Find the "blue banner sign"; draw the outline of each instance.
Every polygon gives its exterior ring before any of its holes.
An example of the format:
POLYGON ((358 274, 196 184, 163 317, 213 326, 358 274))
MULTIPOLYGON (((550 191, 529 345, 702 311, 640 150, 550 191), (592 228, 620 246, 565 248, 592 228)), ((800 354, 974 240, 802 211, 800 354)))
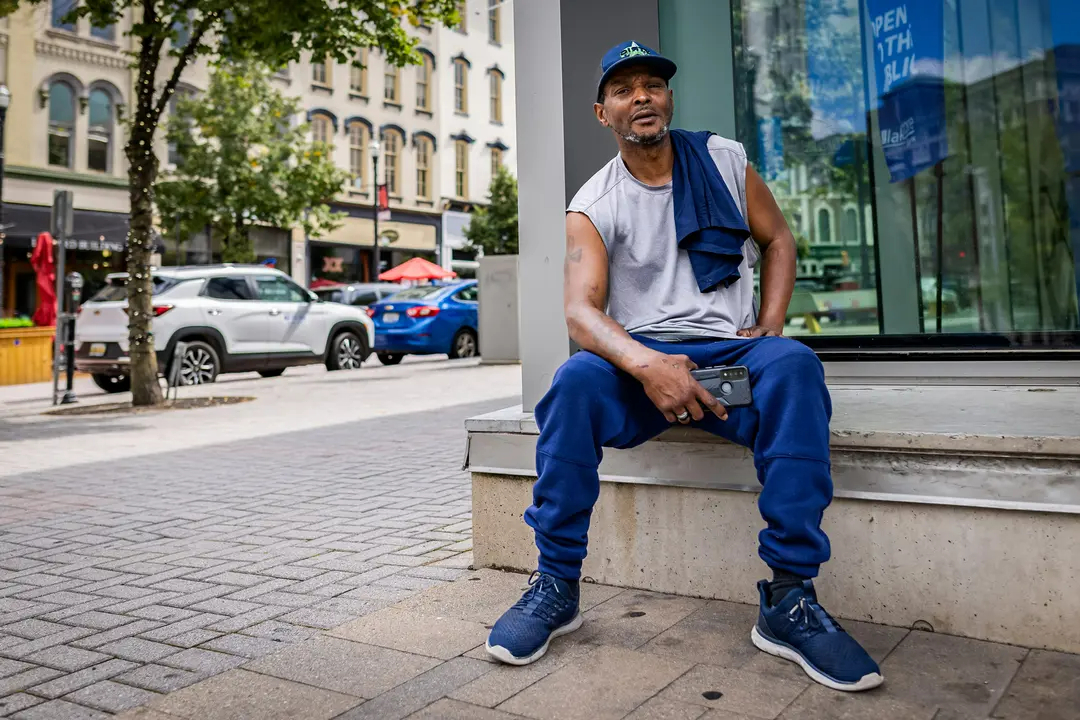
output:
POLYGON ((881 143, 892 182, 903 181, 943 160, 947 154, 943 68, 943 5, 940 0, 865 0, 873 41, 872 51, 881 143))

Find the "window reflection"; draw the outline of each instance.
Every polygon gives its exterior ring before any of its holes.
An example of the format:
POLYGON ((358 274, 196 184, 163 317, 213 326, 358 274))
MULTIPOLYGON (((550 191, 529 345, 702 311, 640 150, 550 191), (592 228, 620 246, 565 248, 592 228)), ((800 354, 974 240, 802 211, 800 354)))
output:
MULTIPOLYGON (((991 334, 1022 337, 1023 342, 1038 345, 1075 342, 1078 325, 1078 268, 1080 264, 1080 3, 1069 0, 737 0, 732 4, 737 136, 776 197, 801 245, 796 295, 787 332, 794 335, 889 335, 954 334, 961 345, 991 334)), ((683 49, 676 59, 685 64, 693 52, 683 49)))

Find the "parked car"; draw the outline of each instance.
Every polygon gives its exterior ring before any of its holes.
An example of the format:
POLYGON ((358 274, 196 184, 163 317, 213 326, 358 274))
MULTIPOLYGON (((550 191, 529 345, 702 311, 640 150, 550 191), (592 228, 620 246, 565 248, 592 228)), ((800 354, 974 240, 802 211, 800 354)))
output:
POLYGON ((367 312, 375 322, 375 350, 377 358, 385 365, 396 365, 407 354, 446 354, 453 359, 479 356, 477 311, 479 298, 478 282, 473 280, 446 284, 413 287, 402 291, 369 307, 367 312))
POLYGON ((403 290, 404 286, 393 283, 354 283, 328 286, 312 290, 321 300, 364 308, 403 290))
MULTIPOLYGON (((265 266, 228 265, 158 268, 152 275, 153 330, 160 371, 169 374, 178 342, 184 341, 186 348, 180 361, 179 376, 181 384, 192 385, 212 382, 222 373, 256 371, 264 377, 276 377, 292 366, 324 362, 328 370, 357 369, 368 356, 374 343, 374 324, 363 309, 322 301, 279 271, 265 266)), ((76 369, 91 374, 96 384, 108 392, 121 392, 130 389, 126 272, 108 275, 107 285, 81 307, 76 324, 76 369)))

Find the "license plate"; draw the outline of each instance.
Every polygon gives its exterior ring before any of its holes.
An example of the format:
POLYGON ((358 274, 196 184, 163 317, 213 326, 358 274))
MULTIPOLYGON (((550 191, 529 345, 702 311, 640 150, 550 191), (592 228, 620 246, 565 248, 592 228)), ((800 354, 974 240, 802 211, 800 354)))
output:
POLYGON ((90 347, 89 353, 91 357, 103 357, 106 353, 106 344, 102 343, 93 343, 90 347))
POLYGON ((383 322, 389 324, 396 323, 399 319, 400 315, 397 313, 384 313, 383 318, 383 322))

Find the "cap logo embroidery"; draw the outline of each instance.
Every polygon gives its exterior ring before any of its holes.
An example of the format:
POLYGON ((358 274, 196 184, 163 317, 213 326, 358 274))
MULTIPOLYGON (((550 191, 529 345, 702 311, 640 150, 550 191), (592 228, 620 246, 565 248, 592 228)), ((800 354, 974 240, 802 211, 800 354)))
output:
POLYGON ((623 59, 636 56, 646 56, 651 55, 649 51, 636 43, 637 42, 632 42, 629 46, 623 49, 620 53, 620 58, 623 59))

